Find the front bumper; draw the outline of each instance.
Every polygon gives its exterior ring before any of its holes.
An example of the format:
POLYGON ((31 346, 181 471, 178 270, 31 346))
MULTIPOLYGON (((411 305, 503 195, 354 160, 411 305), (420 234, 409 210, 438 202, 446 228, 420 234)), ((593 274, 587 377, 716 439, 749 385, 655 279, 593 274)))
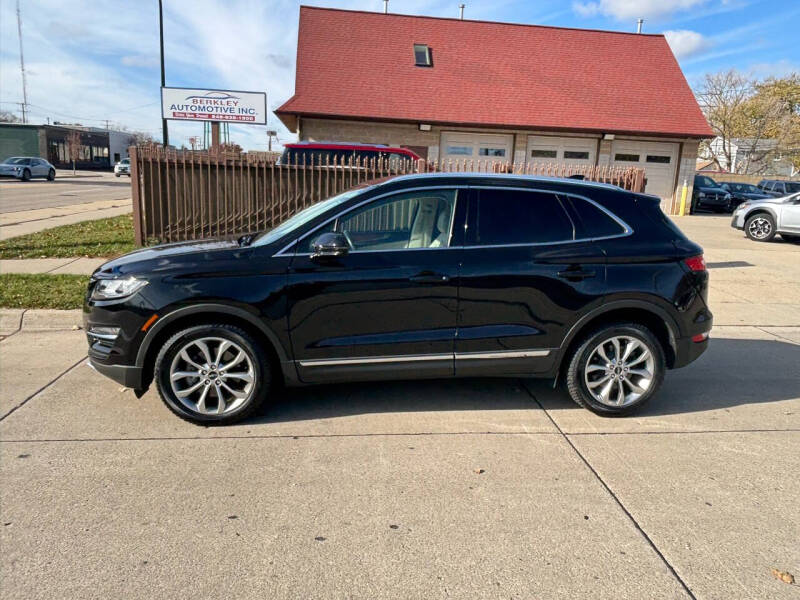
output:
POLYGON ((103 375, 126 387, 137 389, 142 388, 143 378, 143 369, 140 367, 124 365, 107 365, 94 360, 90 356, 88 363, 91 368, 103 375))
POLYGON ((743 230, 745 222, 745 216, 743 211, 734 211, 731 223, 731 227, 736 229, 743 230))

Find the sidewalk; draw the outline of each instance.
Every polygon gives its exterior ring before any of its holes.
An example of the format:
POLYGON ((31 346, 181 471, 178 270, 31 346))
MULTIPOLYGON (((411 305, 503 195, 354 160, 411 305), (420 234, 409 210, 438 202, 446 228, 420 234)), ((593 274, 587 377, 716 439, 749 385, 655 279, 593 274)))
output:
POLYGON ((74 257, 72 258, 15 259, 6 259, 0 260, 0 274, 14 273, 35 274, 69 274, 90 275, 98 267, 109 260, 108 258, 94 258, 74 257))
POLYGON ((36 209, 7 213, 0 215, 0 240, 11 238, 59 226, 116 216, 132 212, 132 204, 130 199, 123 200, 104 200, 57 207, 36 209))

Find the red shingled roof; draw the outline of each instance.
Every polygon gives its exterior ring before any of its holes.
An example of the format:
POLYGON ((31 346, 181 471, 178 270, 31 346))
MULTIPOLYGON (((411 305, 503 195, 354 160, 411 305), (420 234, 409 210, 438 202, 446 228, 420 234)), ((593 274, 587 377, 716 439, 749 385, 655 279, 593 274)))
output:
POLYGON ((557 130, 586 131, 701 137, 713 135, 663 35, 650 35, 338 10, 301 6, 300 11, 295 95, 275 112, 291 129, 295 116, 308 116, 557 130), (414 66, 414 43, 427 44, 432 50, 433 68, 414 66))

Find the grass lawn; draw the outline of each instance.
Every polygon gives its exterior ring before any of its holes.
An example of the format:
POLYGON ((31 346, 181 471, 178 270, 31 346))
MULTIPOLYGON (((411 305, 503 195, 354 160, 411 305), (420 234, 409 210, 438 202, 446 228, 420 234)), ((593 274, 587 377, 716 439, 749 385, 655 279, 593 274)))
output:
POLYGON ((0 308, 31 308, 74 309, 82 306, 89 277, 81 275, 53 274, 0 274, 0 308))
POLYGON ((0 259, 47 258, 91 257, 114 257, 134 250, 133 220, 132 213, 115 217, 78 223, 57 227, 26 235, 0 241, 0 259))

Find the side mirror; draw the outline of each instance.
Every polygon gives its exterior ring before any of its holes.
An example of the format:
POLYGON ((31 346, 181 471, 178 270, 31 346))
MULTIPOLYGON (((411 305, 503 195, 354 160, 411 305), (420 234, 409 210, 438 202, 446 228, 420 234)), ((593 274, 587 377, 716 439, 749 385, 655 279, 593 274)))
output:
POLYGON ((341 257, 347 255, 350 250, 349 244, 344 234, 335 232, 328 232, 320 235, 312 244, 312 250, 311 259, 332 258, 341 257))

